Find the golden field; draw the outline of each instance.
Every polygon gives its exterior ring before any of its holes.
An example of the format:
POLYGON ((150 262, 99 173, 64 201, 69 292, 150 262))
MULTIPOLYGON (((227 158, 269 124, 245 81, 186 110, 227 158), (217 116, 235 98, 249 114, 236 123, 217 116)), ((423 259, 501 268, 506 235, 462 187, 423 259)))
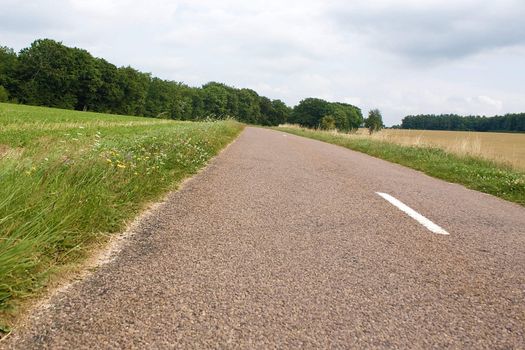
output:
POLYGON ((462 155, 469 155, 481 157, 507 164, 517 169, 525 170, 525 134, 521 133, 504 133, 482 132, 454 131, 416 130, 386 129, 372 135, 368 135, 368 130, 364 129, 360 129, 353 137, 365 137, 404 145, 417 146, 430 146, 439 147, 451 153, 462 155))

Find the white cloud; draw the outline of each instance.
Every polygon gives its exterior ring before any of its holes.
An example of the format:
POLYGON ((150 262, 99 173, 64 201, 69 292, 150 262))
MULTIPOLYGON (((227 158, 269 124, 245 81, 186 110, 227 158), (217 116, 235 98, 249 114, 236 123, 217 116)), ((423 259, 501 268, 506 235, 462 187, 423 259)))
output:
POLYGON ((351 5, 339 2, 327 12, 329 17, 333 18, 343 33, 356 34, 360 35, 364 42, 373 47, 379 47, 394 54, 401 55, 414 62, 429 61, 457 58, 488 50, 525 44, 525 22, 523 18, 525 14, 525 5, 522 0, 508 0, 490 1, 468 0, 450 2, 429 0, 417 1, 376 1, 354 0, 351 5))
POLYGON ((482 95, 477 97, 477 101, 483 104, 485 104, 499 111, 501 110, 503 106, 503 102, 499 100, 491 98, 491 97, 482 95))

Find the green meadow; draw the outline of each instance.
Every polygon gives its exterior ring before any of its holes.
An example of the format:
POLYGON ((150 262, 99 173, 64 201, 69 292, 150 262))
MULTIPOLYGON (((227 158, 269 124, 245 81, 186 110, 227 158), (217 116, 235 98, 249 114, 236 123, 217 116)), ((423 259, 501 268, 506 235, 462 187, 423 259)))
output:
POLYGON ((176 189, 183 179, 195 173, 225 146, 234 140, 243 128, 242 124, 230 121, 185 122, 64 110, 0 103, 0 323, 5 325, 20 303, 41 291, 52 277, 85 259, 90 248, 107 240, 110 235, 121 231, 147 204, 158 199, 169 190, 176 189))

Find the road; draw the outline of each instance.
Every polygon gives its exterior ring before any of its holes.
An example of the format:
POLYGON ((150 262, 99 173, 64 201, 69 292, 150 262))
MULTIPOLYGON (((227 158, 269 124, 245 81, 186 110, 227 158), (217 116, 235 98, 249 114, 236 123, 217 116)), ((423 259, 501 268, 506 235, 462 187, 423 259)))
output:
POLYGON ((114 260, 102 266, 82 281, 55 295, 48 306, 35 311, 28 324, 0 345, 9 348, 29 349, 162 348, 458 348, 495 349, 525 348, 525 208, 460 186, 437 180, 415 171, 339 147, 275 131, 248 127, 235 143, 217 157, 205 170, 188 182, 141 222, 134 235, 128 238, 114 260), (377 193, 388 194, 444 230, 449 234, 434 233, 377 193))

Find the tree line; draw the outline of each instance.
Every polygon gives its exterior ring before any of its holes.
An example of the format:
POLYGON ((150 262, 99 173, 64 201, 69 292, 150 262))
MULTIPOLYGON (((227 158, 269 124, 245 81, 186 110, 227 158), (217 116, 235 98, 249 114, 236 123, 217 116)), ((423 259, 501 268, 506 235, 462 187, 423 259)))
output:
POLYGON ((305 127, 314 128, 320 127, 324 129, 337 129, 343 131, 349 131, 357 129, 363 122, 363 118, 361 110, 353 105, 337 102, 330 102, 317 98, 308 98, 301 101, 293 110, 288 120, 289 123, 298 124, 305 127))
POLYGON ((525 132, 525 113, 519 113, 517 114, 508 114, 501 116, 488 117, 482 116, 462 116, 454 114, 434 115, 423 115, 407 116, 403 118, 400 128, 405 129, 438 130, 469 131, 482 131, 525 132))
POLYGON ((349 104, 328 102, 320 99, 308 98, 300 102, 295 108, 291 108, 279 99, 272 100, 250 89, 232 87, 221 83, 211 82, 199 87, 192 87, 180 82, 165 80, 137 70, 129 66, 118 67, 101 58, 94 57, 84 49, 68 47, 59 42, 48 39, 39 39, 17 53, 9 48, 0 46, 0 102, 10 102, 34 105, 117 114, 186 120, 200 120, 208 118, 222 119, 231 117, 243 122, 262 125, 277 125, 287 122, 296 123, 309 127, 320 127, 322 118, 329 116, 333 118, 337 128, 343 130, 351 130, 360 126, 363 121, 360 109, 349 104))

